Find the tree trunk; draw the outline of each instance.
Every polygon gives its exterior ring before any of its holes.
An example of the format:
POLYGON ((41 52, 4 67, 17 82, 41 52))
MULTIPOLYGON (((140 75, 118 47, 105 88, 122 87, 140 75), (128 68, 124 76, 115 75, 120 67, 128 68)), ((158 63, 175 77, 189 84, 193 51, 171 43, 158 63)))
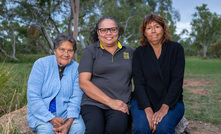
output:
POLYGON ((48 43, 51 50, 50 52, 49 50, 49 54, 52 54, 53 50, 52 52, 53 48, 53 41, 52 40, 43 26, 42 28, 41 26, 41 30, 44 36, 48 43))
MULTIPOLYGON (((16 47, 15 46, 16 42, 14 30, 11 26, 11 33, 10 31, 6 32, 9 34, 7 35, 11 35, 11 39, 12 51, 12 56, 8 54, 7 53, 4 49, 0 48, 0 52, 1 50, 5 55, 7 57, 11 58, 15 60, 19 60, 18 57, 17 59, 15 55, 16 51, 16 47)), ((4 42, 3 43, 4 45, 4 42)))
MULTIPOLYGON (((80 0, 71 0, 71 6, 74 18, 74 28, 73 37, 76 41, 77 42, 78 29, 78 25, 79 11, 80 0)), ((77 61, 78 61, 77 54, 77 50, 74 55, 74 59, 77 61)))
POLYGON ((79 37, 81 44, 82 48, 84 49, 86 47, 83 39, 81 35, 79 33, 79 37))
POLYGON ((208 48, 205 44, 203 47, 204 51, 203 49, 203 57, 206 58, 207 56, 206 52, 207 54, 207 48, 208 48))
POLYGON ((14 29, 12 28, 11 27, 12 31, 11 33, 13 34, 10 36, 13 36, 13 41, 11 42, 13 51, 12 57, 16 58, 15 57, 16 50, 15 45, 15 38, 14 29))

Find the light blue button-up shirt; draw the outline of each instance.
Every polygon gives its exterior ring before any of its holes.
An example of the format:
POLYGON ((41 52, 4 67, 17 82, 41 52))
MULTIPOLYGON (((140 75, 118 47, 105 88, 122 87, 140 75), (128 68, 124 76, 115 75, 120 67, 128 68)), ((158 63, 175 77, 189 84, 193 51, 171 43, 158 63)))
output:
POLYGON ((62 117, 63 119, 68 118, 78 118, 80 111, 80 105, 83 92, 79 87, 78 74, 78 63, 72 60, 70 64, 67 65, 63 73, 62 79, 60 81, 57 61, 55 55, 51 55, 43 58, 38 59, 34 64, 31 72, 29 78, 28 83, 27 98, 28 102, 27 107, 28 105, 27 112, 28 110, 27 120, 31 128, 34 128, 37 121, 40 120, 45 122, 49 121, 55 117, 49 110, 49 106, 52 99, 56 96, 56 117, 62 117))

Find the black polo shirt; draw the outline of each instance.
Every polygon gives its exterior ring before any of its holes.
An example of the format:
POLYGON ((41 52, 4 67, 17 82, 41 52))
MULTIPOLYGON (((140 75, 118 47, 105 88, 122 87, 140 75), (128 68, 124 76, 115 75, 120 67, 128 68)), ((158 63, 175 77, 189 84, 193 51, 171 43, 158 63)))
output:
MULTIPOLYGON (((119 41, 118 43, 118 47, 114 53, 113 55, 104 49, 100 43, 101 42, 97 42, 85 48, 78 69, 79 73, 84 72, 88 72, 92 73, 92 75, 91 82, 101 90, 112 99, 117 99, 121 100, 125 103, 129 104, 131 96, 132 87, 131 83, 132 73, 132 61, 134 49, 132 47, 121 45, 119 41)), ((93 100, 85 94, 84 94, 82 98, 82 105, 88 104, 90 105, 94 105, 104 109, 109 109, 109 107, 94 100, 93 100)))

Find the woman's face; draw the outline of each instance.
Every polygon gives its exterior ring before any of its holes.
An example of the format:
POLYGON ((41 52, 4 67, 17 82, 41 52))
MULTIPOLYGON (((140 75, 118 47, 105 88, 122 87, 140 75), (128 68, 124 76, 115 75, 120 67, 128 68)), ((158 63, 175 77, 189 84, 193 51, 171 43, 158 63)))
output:
POLYGON ((146 25, 145 33, 144 33, 146 37, 151 45, 157 45, 161 43, 163 36, 164 30, 163 32, 163 27, 159 24, 156 22, 154 21, 146 25))
POLYGON ((99 40, 102 45, 109 46, 113 46, 117 44, 118 37, 118 33, 119 31, 117 25, 113 20, 109 19, 105 19, 99 24, 97 32, 99 40))
POLYGON ((55 56, 56 55, 57 62, 59 66, 64 67, 71 62, 72 58, 73 58, 74 52, 72 43, 68 41, 64 41, 61 45, 60 44, 54 52, 55 56))

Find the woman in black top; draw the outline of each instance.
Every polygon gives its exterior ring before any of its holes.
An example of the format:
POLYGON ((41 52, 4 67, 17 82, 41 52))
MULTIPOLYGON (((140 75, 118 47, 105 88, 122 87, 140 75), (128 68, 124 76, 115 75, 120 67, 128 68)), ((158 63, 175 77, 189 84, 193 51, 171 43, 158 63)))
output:
POLYGON ((140 31, 142 35, 140 42, 141 46, 136 49, 134 53, 133 60, 133 77, 135 86, 134 95, 131 105, 131 111, 133 119, 133 128, 135 134, 153 133, 157 134, 164 134, 175 133, 175 127, 184 115, 184 108, 182 92, 183 92, 183 81, 185 64, 185 60, 183 47, 179 43, 171 41, 167 24, 163 18, 154 14, 150 14, 152 15, 147 16, 143 22, 140 27, 140 31))

